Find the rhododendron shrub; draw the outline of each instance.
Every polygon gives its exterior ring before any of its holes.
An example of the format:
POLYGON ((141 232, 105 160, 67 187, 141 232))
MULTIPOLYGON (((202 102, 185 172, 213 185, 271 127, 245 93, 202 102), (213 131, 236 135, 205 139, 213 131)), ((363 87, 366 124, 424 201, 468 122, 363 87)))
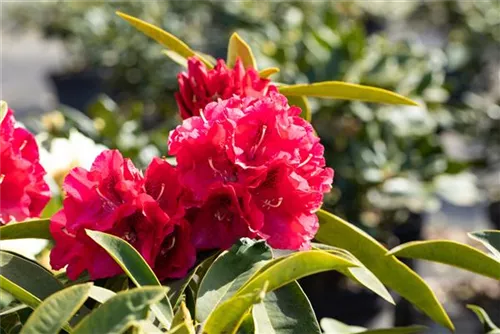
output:
POLYGON ((147 169, 144 177, 129 159, 124 159, 117 150, 106 150, 98 156, 89 171, 79 167, 72 170, 64 180, 63 188, 66 194, 63 203, 63 208, 52 218, 50 229, 56 244, 51 253, 50 261, 53 268, 58 270, 67 266, 68 278, 75 279, 86 269, 92 279, 111 277, 123 271, 106 252, 87 236, 85 229, 110 233, 127 241, 136 248, 150 266, 155 269, 159 263, 158 276, 163 279, 169 277, 182 277, 194 263, 195 258, 194 249, 191 244, 183 241, 190 237, 190 230, 182 216, 183 209, 178 205, 181 190, 175 169, 162 159, 156 157, 147 169), (164 270, 170 266, 173 270, 164 270), (182 242, 175 243, 176 238, 182 242))
MULTIPOLYGON (((72 169, 63 181, 64 199, 61 209, 49 219, 32 220, 0 227, 0 239, 41 238, 54 240, 49 262, 54 270, 66 269, 65 273, 53 276, 38 264, 15 254, 0 250, 0 287, 21 303, 2 312, 0 326, 3 333, 15 332, 8 326, 21 322, 22 332, 83 333, 134 332, 239 333, 241 326, 274 333, 322 333, 313 310, 297 280, 316 273, 336 270, 392 304, 394 299, 385 287, 393 289, 439 324, 453 330, 453 325, 443 307, 425 281, 395 257, 420 258, 452 265, 500 281, 500 231, 479 231, 470 235, 491 249, 492 255, 459 243, 441 240, 414 242, 402 245, 390 251, 357 227, 321 209, 324 194, 331 190, 333 170, 325 165, 324 149, 311 124, 301 117, 301 110, 289 101, 307 101, 306 96, 353 99, 374 102, 415 105, 412 101, 396 94, 375 88, 339 82, 326 82, 307 85, 274 85, 266 76, 278 70, 273 68, 258 72, 250 47, 236 34, 232 35, 228 48, 228 65, 222 60, 212 63, 167 32, 130 16, 118 14, 187 62, 187 72, 179 74, 179 90, 176 97, 183 122, 169 134, 168 153, 176 159, 175 168, 164 158, 155 157, 143 172, 117 150, 106 150, 99 154, 89 169, 79 167, 72 169), (96 281, 83 284, 68 281, 65 276, 71 280, 96 281), (26 322, 27 307, 34 309, 26 322), (82 305, 88 297, 98 301, 82 305), (310 245, 313 238, 325 244, 310 245), (74 316, 78 309, 83 318, 74 316)), ((0 163, 1 223, 37 216, 49 199, 47 186, 43 181, 44 172, 38 162, 38 150, 32 135, 15 125, 12 112, 8 110, 0 128, 1 159, 0 163)), ((360 331, 331 319, 323 322, 325 333, 330 326, 348 332, 360 331)), ((394 332, 416 333, 425 331, 421 326, 411 326, 394 332)), ((472 305, 473 310, 484 317, 484 311, 472 305)), ((497 328, 488 321, 490 333, 497 328)))
POLYGON ((50 192, 48 184, 43 180, 46 173, 39 161, 39 152, 37 144, 33 135, 24 128, 17 126, 12 110, 9 108, 0 123, 0 225, 6 224, 12 221, 21 221, 33 217, 38 217, 50 199, 50 192))
POLYGON ((236 96, 208 104, 200 115, 184 120, 182 125, 171 132, 169 142, 169 154, 176 156, 179 177, 189 193, 187 219, 192 223, 195 246, 200 249, 226 248, 242 237, 264 238, 272 247, 284 249, 307 249, 318 228, 316 212, 321 206, 323 194, 330 190, 334 170, 325 167, 323 148, 309 123, 299 117, 301 109, 289 106, 286 99, 271 86, 268 96, 259 98, 236 96))
POLYGON ((234 68, 228 68, 223 59, 218 59, 215 68, 209 70, 197 57, 192 57, 188 59, 188 65, 187 72, 180 73, 178 76, 179 90, 175 95, 180 114, 183 119, 193 116, 199 116, 200 112, 208 103, 222 99, 226 99, 236 95, 240 96, 261 97, 266 95, 270 84, 270 80, 260 77, 258 72, 252 68, 245 69, 241 60, 237 58, 234 68))

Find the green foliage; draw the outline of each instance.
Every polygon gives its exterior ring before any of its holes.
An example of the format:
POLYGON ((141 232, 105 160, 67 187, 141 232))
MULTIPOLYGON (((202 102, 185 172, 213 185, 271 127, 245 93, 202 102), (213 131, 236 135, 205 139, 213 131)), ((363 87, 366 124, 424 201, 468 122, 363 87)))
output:
MULTIPOLYGON (((149 285, 161 286, 160 282, 144 259, 141 256, 131 245, 124 240, 114 236, 100 232, 87 230, 87 234, 96 242, 107 251, 110 256, 115 260, 134 283, 139 287, 149 285)), ((153 310, 159 321, 168 328, 170 327, 173 317, 172 307, 166 294, 159 304, 153 306, 153 310)))
POLYGON ((395 93, 385 90, 373 87, 367 87, 359 85, 342 82, 329 81, 327 82, 322 82, 309 84, 280 86, 279 91, 283 94, 289 96, 306 96, 335 99, 348 100, 355 100, 369 102, 410 105, 414 106, 418 104, 409 99, 395 93))
POLYGON ((72 332, 76 334, 91 333, 121 333, 132 326, 136 322, 147 319, 150 306, 158 302, 164 298, 166 291, 165 287, 157 287, 150 286, 146 287, 142 287, 119 293, 110 299, 100 307, 87 316, 76 326, 72 332))
POLYGON ((78 310, 82 306, 88 295, 92 286, 92 282, 80 285, 76 285, 57 292, 50 296, 39 305, 27 320, 22 329, 21 334, 51 334, 59 332, 65 324, 78 310))
POLYGON ((469 246, 458 242, 443 240, 432 240, 430 241, 418 241, 406 243, 396 247, 386 254, 389 256, 393 256, 427 260, 447 264, 499 280, 500 280, 500 261, 496 260, 492 257, 469 246))
POLYGON ((364 327, 352 326, 347 325, 341 322, 334 319, 328 318, 323 318, 321 321, 321 325, 323 329, 325 334, 354 334, 358 333, 369 334, 403 334, 422 333, 427 328, 424 326, 420 326, 416 325, 405 327, 399 327, 383 329, 368 330, 364 327))
POLYGON ((326 244, 342 248, 347 250, 355 256, 387 286, 394 290, 438 323, 453 330, 454 327, 444 309, 428 285, 412 270, 393 256, 386 256, 387 250, 375 240, 358 228, 325 211, 321 210, 317 213, 320 219, 320 228, 316 236, 316 239, 326 244))
POLYGON ((500 328, 495 325, 488 315, 485 310, 478 306, 474 305, 467 305, 467 308, 474 312, 479 319, 483 326, 484 332, 484 333, 491 334, 499 334, 500 332, 500 328))
POLYGON ((52 236, 49 231, 50 219, 31 219, 21 222, 12 222, 6 225, 0 227, 0 233, 2 240, 17 239, 30 238, 34 238, 52 240, 52 236))
POLYGON ((257 64, 250 47, 237 33, 233 33, 229 41, 227 59, 227 66, 231 68, 234 67, 237 58, 240 58, 243 64, 244 68, 252 68, 257 69, 257 64))
POLYGON ((500 231, 496 230, 486 230, 482 231, 473 232, 469 233, 469 236, 474 239, 479 241, 485 245, 493 254, 500 262, 500 231))

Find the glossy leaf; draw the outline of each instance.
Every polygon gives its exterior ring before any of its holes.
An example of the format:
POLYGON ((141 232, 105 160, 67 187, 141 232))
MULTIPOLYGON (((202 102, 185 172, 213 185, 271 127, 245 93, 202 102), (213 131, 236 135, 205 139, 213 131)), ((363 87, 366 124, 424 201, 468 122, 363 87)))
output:
POLYGON ((309 301, 297 282, 294 281, 279 289, 267 293, 262 303, 254 305, 252 312, 255 331, 255 334, 301 334, 306 333, 310 334, 321 333, 318 323, 311 305, 309 301))
MULTIPOLYGON (((47 270, 37 263, 16 254, 3 251, 0 251, 0 274, 14 284, 29 292, 31 295, 35 296, 38 300, 42 300, 63 288, 63 285, 47 270)), ((31 307, 33 306, 27 303, 25 303, 31 307)))
POLYGON ((311 250, 294 253, 288 256, 279 258, 268 262, 265 266, 260 269, 250 278, 248 282, 239 289, 236 295, 240 295, 249 293, 262 286, 267 282, 268 284, 266 291, 272 291, 279 288, 300 278, 320 272, 332 270, 342 270, 357 265, 342 257, 320 250, 311 250))
POLYGON ((97 286, 92 286, 89 292, 89 297, 102 304, 106 302, 108 300, 116 295, 116 293, 110 290, 97 286))
POLYGON ((79 309, 86 300, 93 283, 87 283, 80 285, 76 285, 62 290, 55 293, 46 299, 36 308, 22 328, 21 334, 49 334, 58 333, 61 329, 79 309))
POLYGON ((237 33, 233 33, 229 41, 227 59, 227 65, 229 68, 233 68, 238 57, 240 58, 242 62, 245 69, 250 67, 256 69, 257 67, 256 62, 250 47, 237 33))
POLYGON ((386 254, 401 257, 426 260, 446 264, 460 268, 489 277, 500 280, 500 262, 496 260, 492 257, 468 245, 452 241, 444 240, 432 240, 428 241, 418 241, 410 242, 397 246, 386 254))
POLYGON ((181 325, 176 333, 181 334, 195 334, 195 330, 193 321, 191 315, 184 302, 181 302, 176 314, 175 315, 172 324, 172 328, 176 328, 177 326, 181 325))
POLYGON ((20 286, 14 283, 6 278, 2 275, 0 275, 0 288, 12 294, 15 298, 28 306, 33 309, 37 308, 41 304, 41 300, 31 293, 20 286))
POLYGON ((6 225, 0 227, 0 240, 31 238, 43 239, 52 240, 52 236, 49 231, 50 219, 31 219, 21 222, 12 222, 6 225))
POLYGON ((496 258, 500 261, 500 231, 496 230, 485 230, 469 233, 470 237, 482 243, 493 253, 496 258))
POLYGON ((490 318, 486 311, 482 308, 478 306, 469 304, 467 308, 474 312, 479 319, 481 323, 483 326, 484 332, 488 334, 498 334, 500 333, 500 329, 490 318))
POLYGON ((241 239, 227 251, 221 254, 214 262, 205 275, 199 287, 196 305, 196 319, 200 322, 205 321, 213 310, 220 304, 235 294, 238 289, 260 268, 272 257, 271 249, 266 245, 265 241, 254 241, 247 238, 241 239))
POLYGON ((137 29, 156 41, 165 47, 175 52, 184 58, 188 58, 193 56, 197 56, 208 68, 212 68, 213 66, 209 61, 203 58, 200 54, 196 54, 191 48, 182 41, 173 35, 151 24, 126 14, 119 12, 115 13, 125 20, 137 29))
POLYGON ((202 333, 205 334, 217 334, 221 333, 228 334, 232 334, 236 332, 244 320, 247 313, 253 305, 262 302, 265 296, 265 292, 267 291, 267 281, 263 286, 249 293, 234 296, 219 305, 209 316, 203 326, 202 333))
POLYGON ((289 106, 295 106, 299 107, 302 111, 300 115, 300 117, 301 117, 309 122, 311 122, 312 118, 312 114, 309 102, 308 101, 307 97, 303 96, 297 96, 289 95, 291 96, 287 96, 289 106))
POLYGON ((110 299, 83 319, 74 329, 72 333, 76 334, 97 333, 121 333, 135 322, 147 319, 148 312, 150 306, 158 302, 164 298, 167 288, 154 286, 147 286, 133 289, 119 293, 110 299))
POLYGON ((275 67, 272 67, 264 69, 260 71, 259 72, 259 76, 262 78, 267 78, 272 75, 277 73, 281 70, 279 68, 275 67))
POLYGON ((392 297, 380 280, 357 258, 346 250, 336 247, 315 243, 313 243, 313 249, 321 249, 336 255, 344 257, 348 260, 359 265, 356 267, 350 267, 342 271, 343 274, 348 277, 357 282, 378 295, 391 304, 395 304, 395 303, 392 297))
POLYGON ((280 92, 281 93, 287 96, 307 96, 323 98, 327 98, 345 100, 353 100, 369 102, 417 106, 417 103, 405 97, 390 91, 374 87, 335 81, 329 81, 310 84, 284 85, 278 87, 280 92))
POLYGON ((383 283, 388 287, 394 290, 429 316, 438 323, 453 330, 454 326, 439 301, 425 281, 407 266, 403 263, 393 256, 386 256, 387 249, 366 233, 353 225, 323 210, 319 210, 318 215, 320 222, 320 228, 315 238, 319 241, 326 244, 345 249, 351 253, 358 259, 383 283))
MULTIPOLYGON (((95 242, 105 249, 108 254, 115 260, 134 283, 139 287, 148 285, 161 286, 160 282, 150 267, 138 252, 128 243, 124 240, 115 236, 96 231, 86 230, 88 236, 92 238, 95 242)), ((173 317, 173 311, 167 296, 158 305, 154 305, 152 309, 160 322, 169 328, 173 317)))

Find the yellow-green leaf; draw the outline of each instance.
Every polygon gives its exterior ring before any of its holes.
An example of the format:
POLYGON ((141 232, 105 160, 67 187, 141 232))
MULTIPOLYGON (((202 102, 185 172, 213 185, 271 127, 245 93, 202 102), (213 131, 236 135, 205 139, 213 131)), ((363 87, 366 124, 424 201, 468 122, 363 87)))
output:
POLYGON ((466 306, 468 307, 467 308, 474 312, 479 319, 482 325, 483 325, 484 333, 489 334, 500 334, 500 328, 497 327, 495 323, 494 324, 487 313, 484 309, 480 307, 475 305, 470 304, 466 306))
POLYGON ((291 96, 286 96, 288 101, 289 106, 294 106, 299 107, 302 111, 300 115, 300 117, 301 117, 309 122, 311 122, 312 118, 312 114, 311 110, 310 105, 306 96, 297 96, 289 95, 291 96))
POLYGON ((162 53, 164 54, 176 63, 181 66, 187 68, 187 59, 176 52, 171 50, 163 50, 162 53))
POLYGON ((172 328, 175 328, 180 325, 179 330, 175 333, 182 334, 195 334, 195 330, 192 318, 190 313, 184 301, 182 301, 174 317, 172 324, 172 328))
POLYGON ((264 69, 260 71, 259 72, 259 76, 262 78, 267 78, 272 75, 279 72, 280 70, 279 68, 275 67, 271 67, 269 68, 264 69))
POLYGON ((34 238, 52 240, 52 236, 49 229, 50 219, 31 219, 21 222, 12 222, 4 226, 0 227, 0 240, 18 239, 29 238, 34 238))
POLYGON ((46 299, 36 308, 22 328, 21 334, 49 334, 58 333, 61 329, 79 309, 83 304, 87 298, 93 283, 85 283, 87 284, 76 285, 62 290, 55 293, 46 299))
POLYGON ((423 279, 403 263, 393 256, 386 256, 387 249, 366 233, 353 225, 323 210, 319 210, 318 215, 320 222, 320 228, 315 238, 319 241, 326 244, 345 249, 351 253, 363 263, 369 270, 375 274, 380 281, 397 292, 429 316, 438 323, 453 330, 454 327, 446 312, 430 288, 423 279))
POLYGON ((460 268, 489 277, 500 280, 500 262, 486 254, 468 245, 448 240, 431 240, 427 241, 418 241, 410 242, 397 246, 386 254, 401 257, 426 260, 446 264, 460 268))
POLYGON ((243 64, 245 69, 250 67, 255 69, 257 68, 255 59, 252 52, 250 47, 237 33, 233 33, 229 41, 227 59, 227 66, 231 68, 234 67, 237 58, 239 57, 243 64))
POLYGON ((74 329, 72 333, 76 334, 99 333, 123 333, 123 331, 139 321, 147 318, 150 307, 164 298, 167 289, 163 287, 153 286, 136 288, 126 291, 120 292, 85 317, 74 329))
POLYGON ((337 256, 327 252, 319 250, 312 250, 294 253, 290 255, 272 260, 250 277, 246 284, 241 287, 235 295, 247 294, 262 286, 267 281, 269 285, 267 291, 272 291, 298 279, 315 273, 332 270, 343 270, 349 267, 356 267, 357 265, 343 257, 337 256))
POLYGON ((249 293, 234 296, 221 304, 213 311, 207 319, 203 327, 202 334, 217 334, 221 333, 228 334, 234 334, 238 329, 244 320, 248 311, 250 310, 253 305, 261 302, 265 298, 265 294, 267 290, 267 284, 265 281, 263 286, 249 293))
POLYGON ((8 110, 8 106, 6 102, 2 100, 0 100, 0 123, 1 123, 6 115, 6 114, 8 110))
POLYGON ((115 13, 128 22, 146 35, 155 40, 162 45, 171 50, 175 52, 184 58, 188 58, 193 56, 197 56, 208 68, 212 68, 213 66, 209 61, 205 59, 199 54, 198 54, 182 41, 173 35, 151 24, 134 17, 121 12, 117 12, 115 13))
POLYGON ((286 96, 302 96, 302 95, 322 98, 326 98, 346 100, 355 100, 368 102, 394 104, 401 105, 408 105, 417 106, 417 103, 405 97, 393 92, 387 90, 374 87, 335 81, 329 81, 310 84, 286 85, 282 85, 278 87, 279 91, 286 96))
MULTIPOLYGON (((124 240, 115 236, 101 232, 96 231, 86 230, 87 235, 91 238, 105 250, 124 271, 127 275, 134 283, 138 287, 149 285, 157 286, 161 286, 160 282, 152 270, 147 263, 137 251, 137 250, 124 240)), ((167 295, 163 298, 160 303, 151 307, 160 322, 169 328, 173 318, 173 311, 167 295)))
POLYGON ((481 242, 487 248, 491 251, 496 258, 500 261, 500 230, 482 230, 484 231, 479 231, 468 233, 469 237, 481 242))

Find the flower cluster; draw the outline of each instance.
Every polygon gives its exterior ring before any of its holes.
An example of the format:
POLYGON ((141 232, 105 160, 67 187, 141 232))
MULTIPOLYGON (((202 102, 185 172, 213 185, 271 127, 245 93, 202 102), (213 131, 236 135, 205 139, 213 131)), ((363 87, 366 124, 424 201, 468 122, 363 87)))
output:
POLYGON ((271 87, 268 96, 260 98, 242 97, 236 96, 229 99, 208 104, 200 115, 187 119, 170 134, 169 153, 176 156, 179 179, 189 194, 184 202, 186 209, 186 219, 192 224, 193 242, 197 249, 227 248, 243 236, 266 239, 272 247, 284 249, 307 249, 318 228, 317 216, 313 213, 321 207, 323 193, 330 190, 334 170, 325 167, 324 150, 310 124, 298 116, 302 110, 288 105, 286 98, 271 87))
POLYGON ((39 216, 41 212, 50 199, 50 192, 49 187, 44 180, 45 171, 39 162, 39 151, 34 136, 24 128, 16 126, 12 110, 8 109, 0 124, 0 225, 6 224, 12 221, 21 221, 27 218, 39 216))
POLYGON ((283 249, 307 249, 319 226, 315 212, 320 208, 324 193, 330 190, 334 170, 325 167, 324 149, 310 124, 299 116, 301 109, 289 106, 287 100, 268 80, 260 78, 254 69, 244 69, 241 60, 237 61, 234 69, 228 69, 222 60, 213 70, 207 70, 199 60, 193 58, 188 61, 188 72, 179 76, 180 93, 176 95, 183 122, 169 135, 169 154, 176 158, 177 166, 173 167, 165 160, 156 157, 143 174, 117 151, 108 149, 99 155, 89 170, 82 168, 74 168, 64 180, 63 188, 66 194, 62 208, 51 220, 51 231, 56 243, 51 255, 51 264, 56 270, 67 266, 67 276, 73 279, 87 269, 92 279, 110 277, 122 271, 114 262, 86 233, 87 229, 109 233, 126 240, 139 251, 160 279, 182 277, 195 262, 197 251, 228 248, 241 237, 265 239, 272 247, 283 249))
POLYGON ((144 177, 129 159, 124 159, 117 150, 106 150, 98 156, 89 171, 81 167, 73 169, 65 179, 63 187, 66 194, 62 209, 52 218, 50 229, 56 243, 51 253, 51 266, 55 269, 61 269, 67 265, 67 276, 74 280, 86 269, 92 279, 109 277, 122 272, 120 268, 105 251, 86 235, 85 229, 106 232, 117 236, 127 241, 138 250, 151 267, 155 270, 160 279, 183 277, 195 261, 195 251, 190 241, 190 227, 184 219, 183 207, 179 205, 182 189, 178 181, 175 169, 163 159, 155 158, 148 167, 144 177))
POLYGON ((255 69, 251 68, 245 69, 239 57, 235 63, 234 68, 228 68, 223 60, 219 59, 214 69, 208 70, 206 67, 198 58, 193 57, 188 59, 188 71, 178 75, 179 91, 175 96, 182 119, 186 119, 193 116, 199 116, 201 111, 208 103, 222 99, 226 99, 236 95, 240 96, 261 97, 267 94, 270 83, 269 79, 260 78, 259 74, 255 69))

